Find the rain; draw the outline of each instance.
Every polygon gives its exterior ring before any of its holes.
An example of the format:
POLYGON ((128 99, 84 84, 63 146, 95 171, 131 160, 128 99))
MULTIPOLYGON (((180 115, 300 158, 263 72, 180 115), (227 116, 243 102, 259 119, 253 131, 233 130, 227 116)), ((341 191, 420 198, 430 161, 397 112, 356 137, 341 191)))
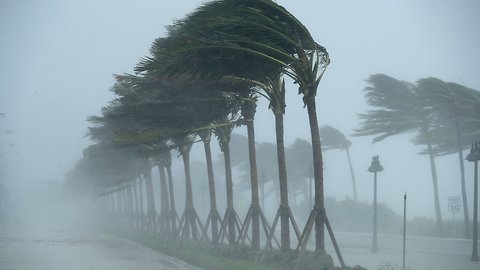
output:
POLYGON ((480 5, 476 0, 450 1, 319 1, 253 0, 115 1, 25 1, 0 0, 0 72, 0 269, 417 269, 479 269, 477 244, 478 234, 478 201, 475 197, 476 165, 479 157, 480 59, 479 17, 480 5))

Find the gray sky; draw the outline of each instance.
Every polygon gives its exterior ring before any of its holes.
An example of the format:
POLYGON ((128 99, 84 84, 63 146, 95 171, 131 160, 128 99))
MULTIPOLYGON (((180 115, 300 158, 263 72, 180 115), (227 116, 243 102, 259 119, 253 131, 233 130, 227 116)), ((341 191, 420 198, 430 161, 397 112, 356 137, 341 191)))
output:
MULTIPOLYGON (((0 128, 14 131, 11 135, 0 134, 0 146, 6 154, 10 178, 16 182, 60 180, 81 156, 83 148, 91 143, 84 137, 88 124, 85 117, 99 114, 101 108, 114 96, 108 91, 113 82, 112 74, 130 72, 141 57, 146 55, 153 40, 165 34, 164 26, 191 11, 204 1, 193 0, 171 1, 144 1, 0 0, 0 34, 2 38, 0 54, 0 111, 7 115, 0 119, 0 128), (7 147, 7 143, 15 143, 14 147, 7 147)), ((317 109, 320 124, 330 124, 348 135, 358 126, 356 114, 367 110, 362 91, 366 85, 365 80, 370 74, 383 73, 399 79, 414 82, 419 78, 431 76, 459 83, 480 90, 479 16, 480 2, 473 0, 411 0, 319 1, 315 0, 289 1, 276 1, 283 5, 306 25, 317 40, 328 49, 332 62, 319 88, 317 109)), ((379 201, 387 202, 398 212, 401 207, 403 191, 407 191, 414 207, 409 215, 433 215, 433 198, 427 157, 416 155, 422 149, 409 144, 410 135, 404 135, 372 146, 370 138, 352 138, 352 156, 356 172, 360 199, 371 201, 372 177, 366 171, 374 154, 379 154, 386 171, 380 175, 379 201)), ((350 179, 347 171, 342 168, 346 163, 345 152, 325 152, 326 194, 341 199, 351 195, 350 179)), ((310 139, 306 114, 295 86, 288 84, 287 113, 285 117, 285 139, 288 146, 297 137, 310 139)), ((447 196, 460 195, 458 165, 455 155, 438 159, 440 193, 444 216, 446 212, 447 196)), ((272 113, 266 109, 266 102, 259 105, 256 125, 258 141, 275 141, 272 113)), ((471 187, 471 164, 467 164, 467 187, 471 187)))

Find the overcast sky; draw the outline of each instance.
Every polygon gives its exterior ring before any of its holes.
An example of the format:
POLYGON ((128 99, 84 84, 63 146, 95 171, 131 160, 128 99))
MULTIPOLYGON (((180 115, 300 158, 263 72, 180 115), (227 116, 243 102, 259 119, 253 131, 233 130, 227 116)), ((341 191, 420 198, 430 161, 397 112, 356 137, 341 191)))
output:
MULTIPOLYGON (((85 120, 88 115, 98 115, 102 106, 114 97, 108 90, 114 81, 112 74, 131 72, 141 57, 147 55, 152 41, 165 34, 164 26, 192 11, 204 1, 194 0, 168 1, 142 1, 0 0, 0 112, 6 116, 0 119, 0 129, 13 130, 11 135, 0 133, 0 146, 5 155, 2 162, 7 163, 10 180, 17 182, 62 180, 65 174, 82 155, 82 149, 91 143, 84 137, 88 124, 85 120)), ((349 136, 358 125, 357 114, 367 110, 362 90, 366 87, 365 79, 371 74, 384 73, 399 79, 414 82, 420 78, 432 76, 480 90, 480 15, 480 2, 475 0, 408 0, 320 1, 316 0, 290 1, 276 1, 284 6, 304 23, 318 42, 326 47, 333 61, 320 85, 317 101, 318 117, 321 125, 330 124, 349 136)), ((433 197, 427 157, 416 155, 422 148, 410 145, 410 134, 389 139, 376 145, 371 145, 371 138, 352 138, 352 156, 356 172, 360 200, 371 201, 372 186, 371 175, 366 172, 372 155, 379 154, 386 171, 380 175, 379 201, 386 202, 399 212, 401 207, 403 191, 408 192, 413 208, 409 215, 433 215, 433 197)), ((332 151, 325 153, 326 194, 341 199, 352 196, 348 172, 343 169, 346 163, 345 153, 332 151)), ((306 112, 294 85, 288 84, 287 109, 285 120, 285 139, 288 146, 297 137, 310 139, 306 112)), ((458 163, 455 156, 438 158, 440 194, 444 215, 448 196, 460 195, 458 163)), ((259 106, 256 125, 258 141, 275 141, 273 117, 263 101, 259 106)), ((467 164, 467 187, 471 187, 471 164, 467 164)))

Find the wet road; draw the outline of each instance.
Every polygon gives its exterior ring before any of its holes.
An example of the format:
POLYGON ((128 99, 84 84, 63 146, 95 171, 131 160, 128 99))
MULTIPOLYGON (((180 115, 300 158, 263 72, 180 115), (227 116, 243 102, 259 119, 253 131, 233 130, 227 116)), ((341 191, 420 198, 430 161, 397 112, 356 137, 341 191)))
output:
POLYGON ((198 269, 174 258, 159 253, 131 242, 98 233, 59 230, 37 232, 33 234, 8 233, 0 235, 0 269, 9 270, 97 270, 148 270, 152 269, 159 270, 198 270, 198 269))
POLYGON ((99 220, 103 220, 107 217, 101 212, 92 211, 94 207, 94 201, 88 198, 70 196, 55 190, 56 192, 45 191, 45 187, 41 185, 42 189, 22 190, 8 206, 3 208, 4 212, 0 211, 0 270, 154 270, 200 270, 181 261, 132 242, 110 236, 101 232, 97 229, 99 220))
MULTIPOLYGON (((474 262, 470 261, 472 246, 472 240, 423 237, 415 236, 408 236, 406 244, 406 264, 410 269, 419 270, 480 270, 480 262, 474 262)), ((336 237, 343 255, 346 265, 360 265, 372 270, 379 269, 382 265, 384 269, 401 269, 402 261, 402 254, 403 240, 401 235, 378 234, 378 246, 379 250, 376 254, 371 252, 372 236, 370 233, 358 233, 336 232, 336 237), (396 265, 396 267, 386 268, 386 264, 396 265)), ((329 252, 338 266, 338 260, 330 243, 329 244, 329 252)))

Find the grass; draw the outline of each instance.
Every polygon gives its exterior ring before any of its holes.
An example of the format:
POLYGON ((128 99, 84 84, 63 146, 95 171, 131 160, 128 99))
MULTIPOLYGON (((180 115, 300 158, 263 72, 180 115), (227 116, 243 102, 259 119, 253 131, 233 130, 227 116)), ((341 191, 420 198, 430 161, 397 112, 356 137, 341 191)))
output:
POLYGON ((153 235, 148 233, 123 229, 110 229, 106 232, 117 237, 129 240, 143 245, 167 255, 178 258, 191 264, 204 269, 219 270, 227 269, 232 270, 244 270, 248 269, 257 270, 273 270, 278 269, 259 262, 233 257, 230 249, 216 248, 205 245, 200 248, 196 243, 174 241, 170 239, 163 239, 156 235, 153 235), (229 253, 232 256, 224 256, 229 253))
MULTIPOLYGON (((114 236, 135 242, 167 255, 180 259, 200 268, 212 270, 286 270, 294 269, 299 270, 321 269, 326 270, 342 269, 333 266, 333 260, 329 255, 310 252, 303 252, 299 254, 295 251, 281 252, 277 250, 261 251, 255 251, 248 247, 241 246, 234 248, 227 245, 220 245, 216 247, 209 244, 200 245, 196 242, 180 241, 162 237, 150 233, 119 228, 111 228, 105 231, 114 236)), ((357 267, 347 267, 343 269, 354 269, 361 270, 365 268, 357 267)))

